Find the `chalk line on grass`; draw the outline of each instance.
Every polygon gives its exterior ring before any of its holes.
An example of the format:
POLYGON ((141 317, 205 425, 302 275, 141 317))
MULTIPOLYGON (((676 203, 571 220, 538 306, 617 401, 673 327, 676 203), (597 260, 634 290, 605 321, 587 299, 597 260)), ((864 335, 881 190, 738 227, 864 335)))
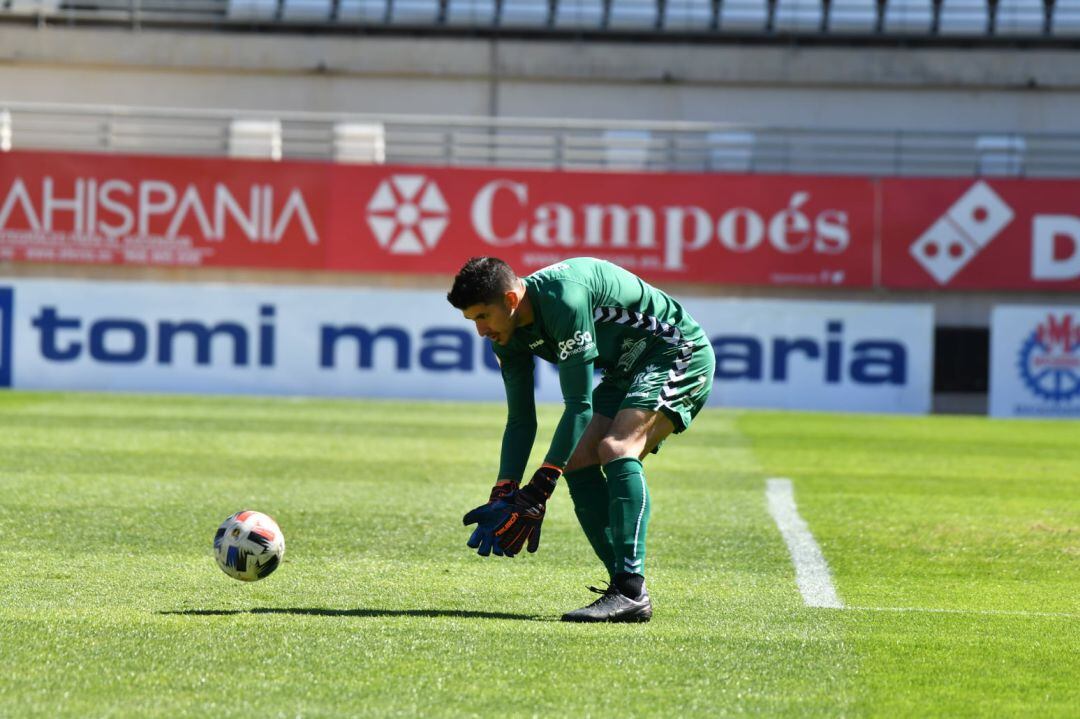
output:
POLYGON ((807 524, 799 514, 794 498, 792 481, 785 478, 771 478, 766 480, 766 496, 769 513, 774 519, 789 550, 796 571, 796 582, 806 606, 841 609, 845 607, 836 592, 827 563, 807 524))

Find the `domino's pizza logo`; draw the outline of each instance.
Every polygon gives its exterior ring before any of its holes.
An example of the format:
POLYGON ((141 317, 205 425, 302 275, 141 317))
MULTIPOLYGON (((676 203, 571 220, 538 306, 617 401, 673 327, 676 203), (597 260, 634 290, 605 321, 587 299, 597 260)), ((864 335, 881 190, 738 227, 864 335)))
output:
POLYGON ((436 183, 422 174, 397 174, 380 183, 367 205, 367 222, 381 248, 397 255, 421 255, 435 248, 449 222, 449 206, 436 183))
POLYGON ((10 288, 0 288, 0 388, 9 388, 12 384, 12 351, 13 345, 12 336, 14 301, 14 290, 10 288))
POLYGON ((1027 389, 1040 398, 1055 402, 1064 402, 1080 397, 1080 322, 1071 314, 1064 314, 1060 316, 1048 315, 1024 341, 1019 352, 1018 365, 1019 373, 1027 389))
POLYGON ((982 250, 1005 229, 1014 217, 1014 212, 985 182, 979 181, 974 185, 917 239, 910 247, 911 256, 941 285, 945 285, 982 250))

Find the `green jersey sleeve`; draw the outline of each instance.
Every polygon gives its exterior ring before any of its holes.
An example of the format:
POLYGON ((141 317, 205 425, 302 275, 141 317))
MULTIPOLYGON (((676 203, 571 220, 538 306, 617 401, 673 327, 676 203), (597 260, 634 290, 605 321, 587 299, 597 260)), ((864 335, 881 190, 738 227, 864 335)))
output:
POLYGON ((593 361, 560 363, 559 368, 560 385, 564 400, 564 410, 556 429, 546 457, 545 462, 565 469, 569 459, 581 438, 592 416, 593 361))
POLYGON ((537 427, 534 392, 534 361, 531 355, 501 353, 496 349, 506 394, 508 413, 501 446, 499 473, 497 479, 509 479, 518 481, 522 479, 535 438, 537 427))
POLYGON ((591 418, 592 408, 593 362, 598 355, 595 334, 592 297, 588 287, 576 281, 557 281, 546 284, 540 291, 540 314, 547 332, 555 342, 560 384, 564 402, 564 412, 557 426, 545 462, 564 468, 591 418))
POLYGON ((540 291, 540 312, 546 331, 556 343, 556 357, 559 366, 590 363, 598 357, 592 298, 588 287, 575 281, 548 282, 540 291))

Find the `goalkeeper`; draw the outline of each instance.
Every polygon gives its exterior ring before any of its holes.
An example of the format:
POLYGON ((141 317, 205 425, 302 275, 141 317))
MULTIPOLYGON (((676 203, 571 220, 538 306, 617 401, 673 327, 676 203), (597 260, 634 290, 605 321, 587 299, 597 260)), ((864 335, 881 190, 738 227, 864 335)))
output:
POLYGON ((493 257, 471 258, 457 275, 447 299, 493 343, 506 390, 508 417, 503 436, 499 475, 488 502, 465 515, 465 525, 478 524, 468 544, 484 556, 492 553, 508 556, 537 549, 547 502, 560 476, 564 476, 581 528, 610 576, 607 589, 589 588, 602 596, 589 605, 563 615, 565 621, 649 621, 653 609, 645 584, 646 532, 650 515, 650 499, 641 461, 672 433, 684 432, 710 395, 715 364, 713 349, 702 329, 674 299, 614 264, 590 258, 572 258, 521 278, 503 261, 493 257), (520 487, 536 433, 533 354, 557 366, 565 407, 542 466, 520 487), (594 390, 594 367, 604 371, 594 390))

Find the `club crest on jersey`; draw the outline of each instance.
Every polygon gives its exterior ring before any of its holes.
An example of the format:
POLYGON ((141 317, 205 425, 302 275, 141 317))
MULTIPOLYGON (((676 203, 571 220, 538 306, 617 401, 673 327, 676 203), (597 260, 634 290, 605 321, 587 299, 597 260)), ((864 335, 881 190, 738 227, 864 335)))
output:
POLYGON ((558 342, 559 359, 564 360, 573 355, 582 353, 594 347, 594 341, 590 332, 580 330, 575 332, 573 336, 566 340, 558 342))
POLYGON ((636 341, 628 338, 622 342, 622 353, 617 362, 617 369, 623 371, 628 371, 644 352, 646 345, 646 341, 644 338, 636 341))

